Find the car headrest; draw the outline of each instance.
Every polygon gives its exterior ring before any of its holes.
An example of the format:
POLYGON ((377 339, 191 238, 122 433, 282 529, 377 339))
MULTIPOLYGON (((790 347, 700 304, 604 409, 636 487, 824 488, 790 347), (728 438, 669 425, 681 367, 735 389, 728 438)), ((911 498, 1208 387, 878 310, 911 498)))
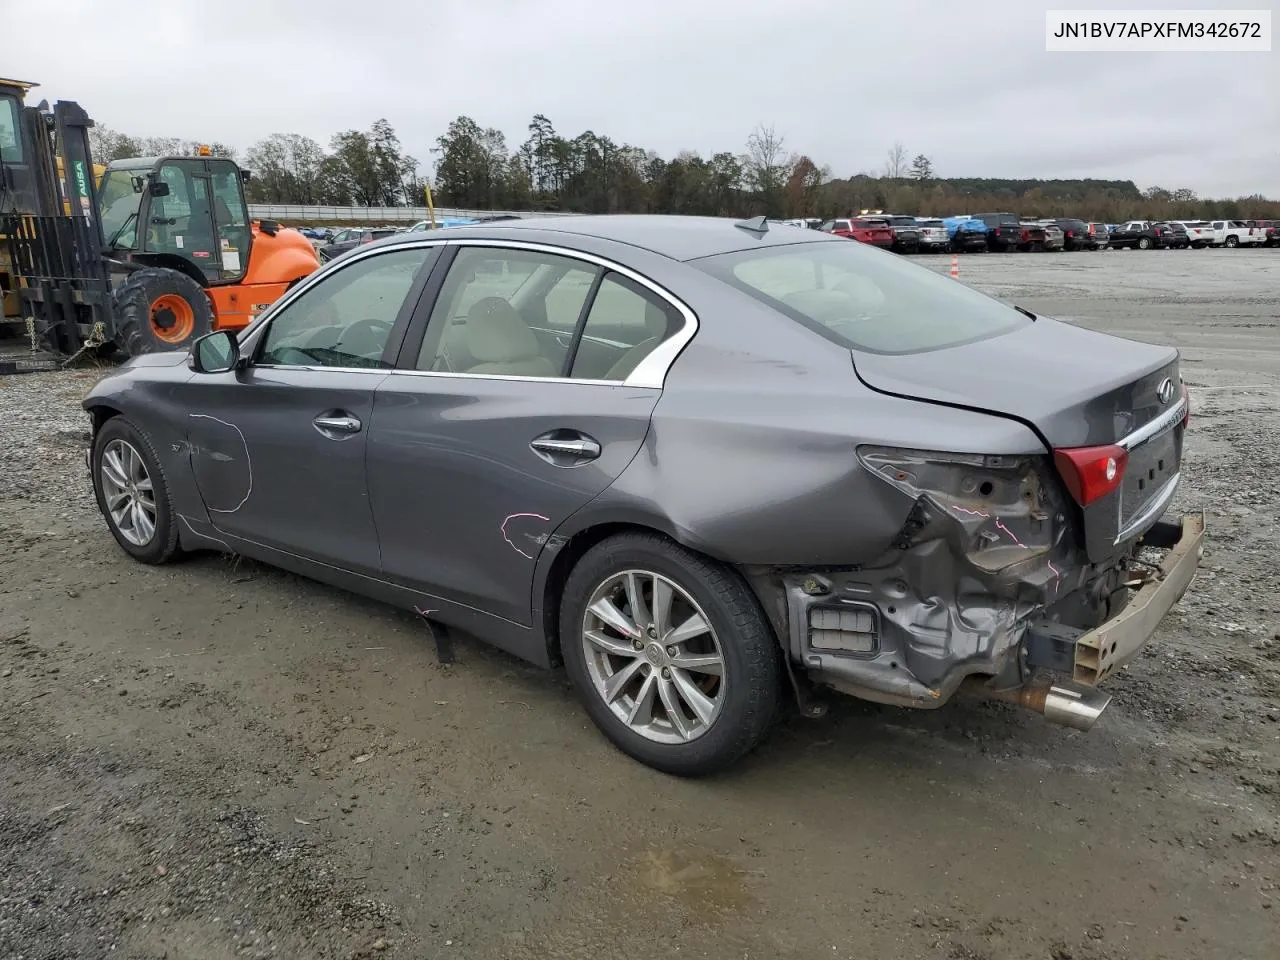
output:
POLYGON ((668 318, 666 311, 656 304, 646 299, 644 317, 644 329, 646 338, 665 337, 667 332, 668 318))
POLYGON ((516 361, 539 355, 538 343, 534 334, 508 301, 499 297, 483 297, 471 306, 467 316, 466 329, 468 350, 477 361, 487 363, 516 361))

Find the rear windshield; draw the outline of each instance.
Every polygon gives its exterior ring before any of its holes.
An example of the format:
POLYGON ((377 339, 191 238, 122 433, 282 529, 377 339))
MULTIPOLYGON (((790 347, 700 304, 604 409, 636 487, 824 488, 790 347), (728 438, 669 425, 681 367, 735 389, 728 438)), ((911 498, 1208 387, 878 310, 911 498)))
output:
POLYGON ((819 242, 747 250, 690 261, 695 266, 844 347, 881 354, 918 353, 985 339, 1017 329, 1031 322, 1025 315, 998 301, 904 258, 861 244, 819 242))
POLYGON ((941 219, 931 219, 929 220, 923 220, 919 221, 919 225, 923 227, 938 228, 945 226, 944 225, 941 219))
POLYGON ((888 218, 893 225, 898 226, 917 227, 917 222, 914 218, 906 216, 888 218))

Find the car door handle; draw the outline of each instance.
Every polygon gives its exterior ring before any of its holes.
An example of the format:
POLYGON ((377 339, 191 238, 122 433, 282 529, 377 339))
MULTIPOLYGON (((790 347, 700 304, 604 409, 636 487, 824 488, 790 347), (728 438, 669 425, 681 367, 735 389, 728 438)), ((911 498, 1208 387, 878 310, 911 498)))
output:
POLYGON ((362 423, 358 418, 349 415, 317 416, 312 423, 323 433, 355 434, 362 429, 362 423))
POLYGON ((530 443, 531 448, 540 453, 548 455, 553 458, 584 460, 594 459, 600 456, 602 448, 598 442, 592 438, 584 435, 573 437, 564 437, 544 436, 536 438, 530 443))

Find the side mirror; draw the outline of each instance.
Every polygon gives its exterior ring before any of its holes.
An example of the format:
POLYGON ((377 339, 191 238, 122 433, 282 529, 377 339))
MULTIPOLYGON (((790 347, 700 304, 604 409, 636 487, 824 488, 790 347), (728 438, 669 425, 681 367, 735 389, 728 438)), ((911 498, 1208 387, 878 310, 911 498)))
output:
POLYGON ((170 195, 170 188, 168 184, 162 181, 153 179, 149 184, 149 192, 152 197, 164 197, 170 195))
POLYGON ((249 183, 252 179, 252 172, 249 170, 241 168, 240 172, 241 176, 242 183, 249 183))
POLYGON ((191 344, 188 367, 196 373, 220 373, 230 371, 236 367, 240 359, 239 344, 234 333, 226 330, 218 330, 200 337, 191 344))

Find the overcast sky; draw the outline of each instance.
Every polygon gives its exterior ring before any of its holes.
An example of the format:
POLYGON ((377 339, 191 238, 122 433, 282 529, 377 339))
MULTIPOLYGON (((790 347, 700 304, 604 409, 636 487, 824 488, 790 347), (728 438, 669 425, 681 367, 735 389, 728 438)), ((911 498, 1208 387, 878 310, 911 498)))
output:
POLYGON ((1130 0, 1126 3, 1025 0, 397 0, 63 0, 2 0, 5 73, 42 84, 37 96, 77 100, 103 125, 138 136, 173 136, 247 146, 271 132, 299 132, 327 144, 330 134, 387 117, 408 151, 430 166, 435 139, 459 113, 503 130, 512 149, 524 141, 532 114, 546 113, 562 136, 588 130, 662 153, 740 151, 756 123, 772 124, 792 151, 808 154, 838 177, 879 170, 893 141, 931 158, 938 176, 1122 178, 1218 196, 1261 192, 1280 198, 1280 53, 1052 54, 1044 50, 1046 8, 1251 8, 1276 10, 1279 0, 1130 0), (53 54, 36 39, 56 42, 53 54))

